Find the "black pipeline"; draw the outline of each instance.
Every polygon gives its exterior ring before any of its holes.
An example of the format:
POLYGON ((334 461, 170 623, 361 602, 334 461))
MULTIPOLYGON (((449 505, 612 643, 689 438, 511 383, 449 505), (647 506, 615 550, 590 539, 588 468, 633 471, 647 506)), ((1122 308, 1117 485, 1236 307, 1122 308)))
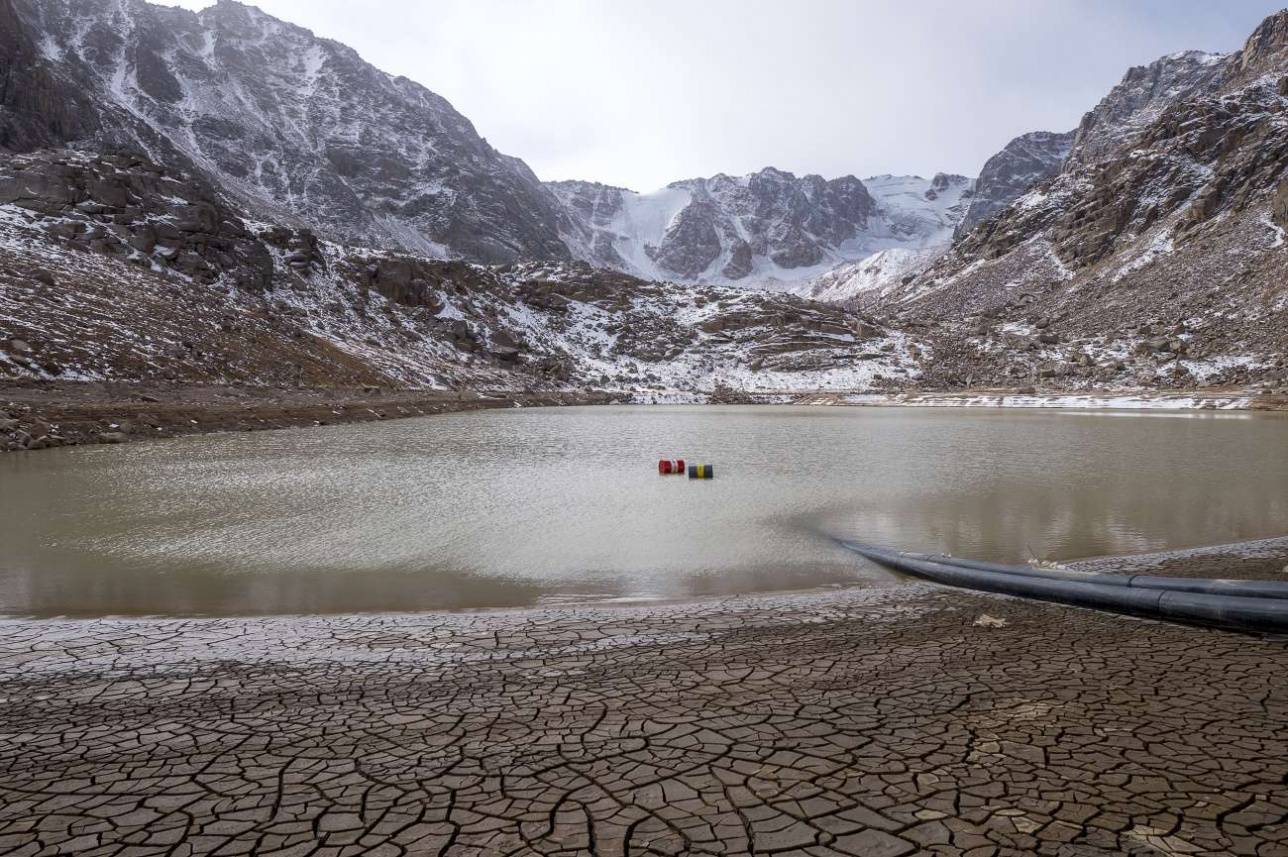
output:
MULTIPOLYGON (((1288 598, 1263 595, 1236 595, 1122 583, 1142 576, 1089 575, 958 560, 954 563, 855 543, 842 541, 843 546, 879 564, 942 584, 1184 623, 1210 625, 1248 632, 1288 633, 1288 598)), ((1203 581, 1176 579, 1177 586, 1236 583, 1232 581, 1203 581)), ((1151 581, 1167 581, 1167 578, 1150 578, 1151 581)))
POLYGON ((1288 582, 1278 581, 1217 579, 1213 578, 1182 578, 1147 575, 1123 575, 1107 573, 1090 573, 1002 564, 956 558, 944 555, 934 555, 900 552, 901 556, 960 567, 1023 576, 1097 583, 1146 589, 1158 589, 1203 594, 1288 599, 1288 582))

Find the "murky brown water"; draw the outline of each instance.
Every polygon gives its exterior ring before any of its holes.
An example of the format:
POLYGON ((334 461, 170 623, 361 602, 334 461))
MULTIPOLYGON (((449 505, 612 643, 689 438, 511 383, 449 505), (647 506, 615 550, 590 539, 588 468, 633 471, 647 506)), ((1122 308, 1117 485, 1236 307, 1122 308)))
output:
POLYGON ((221 614, 515 606, 580 599, 665 599, 848 583, 887 576, 833 544, 830 535, 1005 561, 1035 557, 1055 559, 1205 544, 1288 533, 1288 420, 1275 415, 1126 414, 787 407, 615 407, 497 411, 309 430, 201 437, 151 444, 70 449, 0 457, 0 612, 15 614, 221 614), (668 455, 715 463, 718 477, 709 483, 657 476, 655 460, 668 455))

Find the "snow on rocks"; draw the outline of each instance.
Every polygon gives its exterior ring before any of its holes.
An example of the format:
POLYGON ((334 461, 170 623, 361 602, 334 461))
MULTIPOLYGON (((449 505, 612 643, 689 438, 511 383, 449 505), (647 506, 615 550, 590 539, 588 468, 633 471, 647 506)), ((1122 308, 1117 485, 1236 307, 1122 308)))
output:
POLYGON ((17 157, 0 167, 0 191, 10 188, 0 209, 0 341, 0 375, 18 379, 87 379, 245 382, 271 385, 368 384, 437 389, 613 390, 640 399, 656 396, 704 397, 721 387, 763 393, 898 386, 917 377, 914 342, 855 313, 784 295, 646 281, 579 263, 531 263, 500 268, 338 245, 303 229, 266 224, 184 174, 145 161, 56 152, 17 157))

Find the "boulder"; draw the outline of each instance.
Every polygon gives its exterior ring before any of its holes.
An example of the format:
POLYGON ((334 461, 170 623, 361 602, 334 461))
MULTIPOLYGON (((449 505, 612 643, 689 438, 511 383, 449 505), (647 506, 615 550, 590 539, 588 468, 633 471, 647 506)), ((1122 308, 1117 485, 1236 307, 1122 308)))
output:
POLYGON ((490 353, 497 359, 504 362, 514 362, 519 358, 520 352, 517 348, 510 346, 495 346, 490 349, 490 353))

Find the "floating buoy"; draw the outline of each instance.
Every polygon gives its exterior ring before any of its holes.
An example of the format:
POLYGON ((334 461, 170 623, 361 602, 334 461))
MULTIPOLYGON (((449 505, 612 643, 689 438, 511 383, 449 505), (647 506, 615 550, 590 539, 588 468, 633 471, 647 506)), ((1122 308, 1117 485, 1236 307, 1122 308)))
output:
POLYGON ((659 474, 664 475, 683 475, 685 471, 685 460, 660 460, 658 467, 659 474))
POLYGON ((688 475, 690 479, 712 479, 714 476, 714 470, 712 465, 706 464, 698 464, 688 466, 688 475))

